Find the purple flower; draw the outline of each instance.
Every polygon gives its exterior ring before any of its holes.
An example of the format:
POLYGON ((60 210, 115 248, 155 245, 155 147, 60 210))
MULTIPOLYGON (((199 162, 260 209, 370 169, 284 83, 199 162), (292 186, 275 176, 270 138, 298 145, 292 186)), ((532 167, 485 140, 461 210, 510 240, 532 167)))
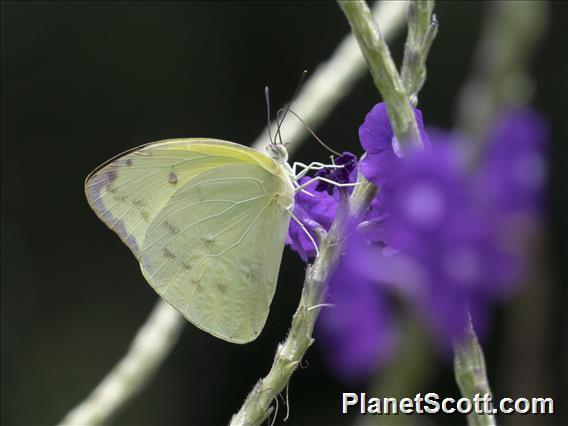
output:
MULTIPOLYGON (((547 130, 542 118, 530 110, 511 111, 501 116, 495 123, 489 135, 487 152, 478 169, 472 171, 466 162, 468 143, 455 134, 432 132, 435 137, 433 145, 428 149, 408 153, 403 160, 393 156, 388 147, 379 152, 369 141, 381 141, 384 148, 390 134, 384 131, 384 112, 376 106, 360 128, 368 130, 361 135, 362 146, 371 149, 368 160, 361 163, 363 172, 371 170, 374 181, 383 185, 368 214, 368 241, 379 241, 393 252, 403 256, 414 265, 415 273, 411 276, 402 272, 395 280, 408 282, 406 294, 412 302, 428 319, 442 341, 462 332, 468 307, 481 322, 486 318, 488 307, 496 300, 501 299, 514 289, 514 284, 522 274, 525 262, 517 242, 527 234, 527 227, 518 226, 506 235, 516 214, 538 212, 542 202, 542 184, 545 173, 544 150, 547 130), (510 237, 513 232, 516 239, 513 243, 510 237)), ((375 282, 383 280, 382 276, 376 276, 375 282)))
MULTIPOLYGON (((330 282, 329 302, 337 306, 322 310, 316 329, 327 361, 338 376, 349 383, 364 378, 393 355, 397 343, 392 310, 387 302, 391 292, 400 295, 424 318, 443 349, 449 349, 452 339, 463 332, 469 312, 479 333, 487 326, 491 305, 507 297, 514 290, 528 263, 520 243, 527 239, 542 210, 546 173, 545 158, 548 129, 545 120, 530 109, 511 110, 498 116, 488 134, 486 149, 475 168, 471 162, 471 142, 456 134, 431 131, 432 145, 423 130, 420 112, 416 111, 419 127, 427 149, 405 153, 404 159, 399 157, 384 104, 377 104, 367 116, 359 131, 361 142, 367 153, 361 164, 361 172, 380 189, 362 222, 354 225, 339 265, 330 282)), ((319 192, 311 207, 306 205, 307 199, 297 203, 300 208, 307 208, 307 216, 314 219, 316 211, 335 214, 336 193, 319 192)))
POLYGON ((434 144, 431 149, 413 153, 405 158, 405 163, 393 177, 391 184, 392 194, 388 208, 390 216, 386 223, 384 232, 387 241, 412 259, 420 270, 421 281, 414 286, 411 298, 430 319, 433 327, 443 339, 458 335, 464 328, 468 305, 482 316, 487 305, 509 291, 509 285, 518 274, 519 265, 513 253, 505 252, 501 247, 498 228, 503 212, 497 208, 492 209, 482 208, 477 202, 471 178, 465 165, 463 152, 458 145, 434 144))
POLYGON ((544 188, 547 176, 547 143, 549 130, 545 119, 535 111, 528 108, 506 111, 500 115, 489 132, 486 154, 475 178, 479 198, 481 203, 497 207, 511 214, 522 215, 535 215, 541 211, 544 203, 544 188))
MULTIPOLYGON (((344 166, 341 168, 324 168, 317 171, 315 175, 317 177, 323 177, 338 183, 351 183, 356 181, 357 177, 357 157, 353 154, 349 152, 343 152, 335 161, 335 165, 344 166)), ((315 189, 317 191, 326 191, 331 195, 336 187, 330 183, 319 181, 315 189)))
POLYGON ((464 210, 467 210, 468 191, 466 181, 461 169, 461 156, 459 150, 449 145, 435 145, 431 149, 413 152, 406 156, 403 164, 393 173, 387 192, 388 196, 383 196, 381 208, 388 216, 385 226, 385 234, 383 240, 398 249, 405 249, 412 250, 417 243, 422 241, 427 242, 438 235, 447 226, 456 222, 460 222, 464 210))
POLYGON ((316 333, 323 352, 323 356, 332 371, 345 383, 356 383, 366 379, 378 368, 392 357, 397 344, 392 312, 385 294, 377 284, 368 279, 357 267, 359 258, 355 254, 360 253, 360 242, 352 238, 353 243, 348 243, 346 251, 354 254, 342 262, 330 280, 328 302, 335 306, 323 308, 318 319, 316 333))
MULTIPOLYGON (((334 219, 338 202, 337 198, 325 192, 316 192, 317 180, 305 188, 306 192, 298 191, 295 196, 295 202, 293 213, 297 219, 301 222, 317 243, 316 229, 330 230, 329 229, 334 219)), ((290 223, 286 242, 290 248, 298 253, 304 262, 307 262, 309 258, 315 257, 316 253, 314 246, 305 232, 294 219, 290 223)), ((308 177, 302 177, 298 183, 302 184, 312 179, 308 177)))
MULTIPOLYGON (((315 181, 302 191, 298 191, 295 196, 295 203, 293 212, 296 217, 304 226, 313 238, 317 241, 316 229, 328 231, 334 219, 339 199, 337 187, 331 184, 319 181, 315 181)), ((345 151, 341 156, 336 159, 335 164, 345 166, 341 168, 326 168, 319 170, 316 176, 322 176, 339 183, 350 183, 356 181, 357 173, 357 160, 355 155, 345 151)), ((310 258, 315 257, 316 253, 314 246, 305 232, 294 219, 293 219, 290 223, 286 242, 290 248, 298 253, 305 263, 310 258)), ((306 176, 300 179, 299 183, 303 184, 312 178, 306 176)))
MULTIPOLYGON (((383 102, 374 106, 372 110, 366 116, 364 122, 359 129, 359 137, 361 144, 366 152, 366 156, 361 162, 361 171, 364 176, 380 188, 388 184, 390 176, 401 166, 402 160, 398 143, 395 137, 388 117, 386 104, 383 102)), ((425 146, 429 145, 429 140, 423 126, 421 110, 415 109, 415 114, 421 138, 425 146)))

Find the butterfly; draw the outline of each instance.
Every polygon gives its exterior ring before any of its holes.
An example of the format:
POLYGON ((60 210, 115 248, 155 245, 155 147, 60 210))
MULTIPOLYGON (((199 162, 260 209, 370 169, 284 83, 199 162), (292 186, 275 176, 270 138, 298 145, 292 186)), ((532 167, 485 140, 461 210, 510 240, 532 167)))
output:
POLYGON ((194 325, 215 336, 232 343, 246 343, 255 339, 264 327, 275 290, 296 190, 284 145, 269 144, 271 155, 236 143, 215 139, 191 138, 163 140, 138 147, 117 156, 95 169, 86 179, 85 191, 88 202, 99 218, 122 239, 139 261, 143 276, 157 293, 194 325))

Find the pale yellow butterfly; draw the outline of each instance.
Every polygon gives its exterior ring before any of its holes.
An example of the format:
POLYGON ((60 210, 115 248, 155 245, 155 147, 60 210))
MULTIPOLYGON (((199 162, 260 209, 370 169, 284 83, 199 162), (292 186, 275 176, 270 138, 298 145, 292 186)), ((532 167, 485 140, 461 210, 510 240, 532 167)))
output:
POLYGON ((193 324, 219 338, 236 343, 245 343, 256 339, 265 324, 275 289, 294 198, 293 170, 287 163, 287 154, 282 144, 270 143, 271 157, 254 149, 223 140, 193 138, 165 140, 135 148, 112 159, 95 170, 86 179, 85 190, 89 204, 103 222, 119 235, 140 262, 143 275, 156 292, 193 324))

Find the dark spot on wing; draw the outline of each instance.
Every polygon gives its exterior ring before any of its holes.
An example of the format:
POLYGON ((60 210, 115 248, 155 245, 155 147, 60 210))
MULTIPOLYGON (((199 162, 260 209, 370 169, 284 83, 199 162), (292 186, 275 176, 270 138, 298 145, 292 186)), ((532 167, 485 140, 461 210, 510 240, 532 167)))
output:
POLYGON ((176 257, 175 253, 174 253, 166 247, 163 248, 163 253, 166 258, 175 259, 176 257))
POLYGON ((191 283, 194 288, 196 292, 201 292, 202 290, 202 288, 199 281, 200 280, 194 279, 191 282, 191 283))
POLYGON ((225 294, 227 289, 225 284, 221 282, 217 282, 217 284, 216 285, 220 293, 225 294))
POLYGON ((177 184, 178 179, 176 174, 172 172, 171 171, 168 178, 168 182, 174 185, 177 184))
POLYGON ((173 234, 178 234, 180 231, 177 227, 167 220, 164 222, 164 226, 173 234))
POLYGON ((259 279, 259 275, 257 271, 252 270, 251 272, 250 270, 246 272, 245 275, 248 281, 256 281, 259 279))
POLYGON ((117 173, 116 170, 110 169, 112 170, 108 170, 108 171, 106 174, 107 180, 110 182, 114 181, 117 177, 117 173))
POLYGON ((185 262, 182 262, 181 265, 184 270, 189 271, 193 268, 192 267, 189 263, 185 262))
POLYGON ((112 163, 112 166, 116 168, 117 169, 122 167, 126 165, 129 166, 132 164, 132 160, 130 158, 126 158, 122 157, 120 158, 119 158, 112 163))

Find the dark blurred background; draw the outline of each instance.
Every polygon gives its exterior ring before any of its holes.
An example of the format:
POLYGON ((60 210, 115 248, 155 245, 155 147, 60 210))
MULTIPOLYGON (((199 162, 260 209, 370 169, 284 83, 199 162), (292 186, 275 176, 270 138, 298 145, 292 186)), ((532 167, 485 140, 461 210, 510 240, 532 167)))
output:
MULTIPOLYGON (((312 70, 330 55, 349 27, 335 2, 2 2, 1 162, 2 300, 2 425, 54 424, 83 399, 125 352, 133 336, 156 302, 156 295, 143 279, 136 261, 119 239, 96 218, 83 197, 83 180, 92 169, 115 154, 144 143, 167 138, 205 136, 251 144, 265 124, 264 85, 271 85, 273 106, 288 101, 303 69, 312 70)), ((496 309, 491 335, 484 340, 490 377, 496 395, 545 396, 555 396, 558 415, 531 419, 532 424, 567 424, 566 383, 567 241, 566 165, 567 74, 566 3, 552 2, 549 28, 531 69, 538 85, 533 104, 552 122, 550 208, 540 265, 543 276, 524 288, 512 302, 496 309), (536 324, 529 321, 524 333, 510 331, 510 315, 532 319, 533 309, 545 315, 536 324), (525 348, 520 362, 507 362, 511 346, 525 348), (530 371, 537 372, 537 380, 522 380, 530 371)), ((286 249, 278 287, 267 325, 260 337, 250 345, 231 345, 187 325, 177 346, 147 388, 113 419, 113 425, 225 424, 259 377, 268 371, 277 343, 284 337, 300 294, 304 266, 296 254, 286 249)), ((428 123, 450 127, 453 121, 457 94, 468 73, 481 26, 483 2, 439 2, 436 9, 441 28, 428 61, 429 76, 419 101, 428 123)), ((308 352, 309 367, 294 374, 290 388, 291 413, 288 425, 353 424, 353 418, 340 416, 340 392, 363 391, 365 387, 340 384, 326 369, 317 344, 308 352)), ((360 152, 356 131, 365 114, 380 98, 367 75, 317 132, 334 149, 360 152)), ((458 396, 450 364, 441 357, 430 380, 418 390, 458 396)), ((295 160, 325 160, 328 154, 312 141, 305 143, 295 160)), ((465 424, 465 419, 454 416, 422 416, 421 424, 465 424)), ((404 32, 390 46, 400 64, 404 32)), ((509 418, 499 422, 513 424, 509 418)))

